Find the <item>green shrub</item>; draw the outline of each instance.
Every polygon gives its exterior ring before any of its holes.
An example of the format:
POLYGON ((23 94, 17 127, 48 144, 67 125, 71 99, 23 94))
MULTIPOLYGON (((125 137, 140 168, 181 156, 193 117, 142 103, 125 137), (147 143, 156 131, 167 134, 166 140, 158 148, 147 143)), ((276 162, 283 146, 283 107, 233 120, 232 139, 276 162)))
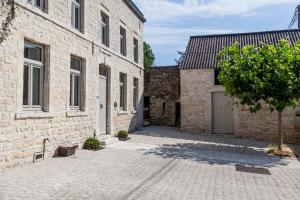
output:
POLYGON ((117 135, 118 138, 121 139, 127 139, 128 137, 128 132, 124 130, 120 130, 117 135))
POLYGON ((83 148, 89 150, 98 150, 100 148, 100 144, 99 140, 92 138, 88 138, 85 142, 83 148))

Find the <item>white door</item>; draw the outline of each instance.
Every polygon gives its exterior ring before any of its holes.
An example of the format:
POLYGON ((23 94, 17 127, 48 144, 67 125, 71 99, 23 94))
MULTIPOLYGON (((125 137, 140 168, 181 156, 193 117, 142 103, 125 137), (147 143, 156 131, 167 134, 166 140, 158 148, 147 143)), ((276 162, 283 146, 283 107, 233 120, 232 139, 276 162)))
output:
POLYGON ((107 81, 106 77, 100 76, 99 79, 99 83, 98 100, 98 130, 99 134, 106 134, 107 118, 107 105, 106 101, 107 97, 107 81))
POLYGON ((225 92, 215 92, 212 97, 213 99, 213 133, 224 134, 230 134, 234 133, 234 118, 233 103, 233 99, 229 96, 225 96, 225 92))

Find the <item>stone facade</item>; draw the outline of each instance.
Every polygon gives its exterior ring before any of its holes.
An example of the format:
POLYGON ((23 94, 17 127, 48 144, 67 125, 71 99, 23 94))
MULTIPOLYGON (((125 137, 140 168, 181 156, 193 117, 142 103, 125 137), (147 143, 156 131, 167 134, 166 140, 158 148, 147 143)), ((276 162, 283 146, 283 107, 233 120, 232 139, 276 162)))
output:
POLYGON ((155 125, 168 126, 174 126, 179 125, 180 121, 180 113, 176 113, 176 104, 180 103, 180 81, 179 70, 177 66, 163 66, 161 67, 153 67, 150 73, 145 73, 145 87, 144 96, 150 98, 150 120, 151 124, 155 125))
MULTIPOLYGON (((213 133, 212 98, 212 93, 225 91, 222 86, 215 85, 215 71, 212 69, 195 69, 193 70, 180 70, 181 98, 181 128, 182 130, 194 133, 213 133)), ((234 134, 238 136, 247 137, 275 141, 277 137, 277 112, 270 113, 265 105, 262 110, 255 114, 250 113, 249 109, 243 106, 234 107, 234 134)), ((283 114, 283 129, 285 136, 285 142, 292 143, 300 143, 300 116, 297 114, 300 109, 300 105, 296 108, 297 112, 291 109, 287 109, 283 114)))
MULTIPOLYGON (((45 147, 45 157, 51 157, 59 145, 82 144, 85 139, 97 135, 97 103, 96 99, 98 95, 99 65, 105 65, 109 70, 107 106, 107 132, 113 135, 120 129, 132 131, 141 126, 143 117, 143 108, 142 99, 144 74, 143 69, 143 21, 128 6, 123 0, 83 0, 84 13, 82 33, 72 28, 71 23, 71 1, 46 1, 47 5, 43 11, 30 4, 25 0, 15 0, 15 18, 10 28, 10 34, 6 40, 0 44, 0 160, 0 169, 17 166, 32 162, 34 153, 43 151, 43 140, 48 138, 45 147), (24 40, 44 45, 46 56, 45 60, 44 101, 44 112, 24 111, 22 105, 23 93, 24 40), (70 58, 71 54, 84 59, 85 63, 84 84, 84 109, 80 111, 72 111, 69 106, 70 92, 70 58), (99 33, 100 11, 109 16, 110 26, 110 48, 106 47, 100 42, 99 33), (119 104, 119 72, 127 73, 127 111, 121 111, 115 106, 119 104), (125 27, 127 34, 127 57, 120 55, 120 26, 125 27), (139 90, 137 109, 133 112, 133 78, 139 79, 138 92, 139 90), (134 63, 133 46, 133 37, 139 40, 139 63, 134 63)), ((6 17, 6 7, 0 7, 0 20, 6 17)))

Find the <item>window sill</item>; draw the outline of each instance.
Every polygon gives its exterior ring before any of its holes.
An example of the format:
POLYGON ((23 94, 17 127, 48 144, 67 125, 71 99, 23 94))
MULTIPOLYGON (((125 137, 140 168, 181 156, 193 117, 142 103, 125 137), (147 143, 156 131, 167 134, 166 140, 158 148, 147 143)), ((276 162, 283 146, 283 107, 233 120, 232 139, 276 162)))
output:
POLYGON ((81 111, 68 111, 67 113, 66 111, 66 116, 69 117, 85 117, 89 115, 85 112, 81 111))
POLYGON ((49 118, 53 118, 55 117, 54 113, 44 112, 29 112, 31 111, 25 112, 26 111, 20 113, 16 113, 15 115, 15 119, 19 120, 26 119, 38 119, 49 118))
POLYGON ((126 111, 118 111, 118 115, 128 115, 128 112, 126 111))
POLYGON ((131 110, 133 111, 130 113, 135 114, 138 112, 136 110, 131 110))

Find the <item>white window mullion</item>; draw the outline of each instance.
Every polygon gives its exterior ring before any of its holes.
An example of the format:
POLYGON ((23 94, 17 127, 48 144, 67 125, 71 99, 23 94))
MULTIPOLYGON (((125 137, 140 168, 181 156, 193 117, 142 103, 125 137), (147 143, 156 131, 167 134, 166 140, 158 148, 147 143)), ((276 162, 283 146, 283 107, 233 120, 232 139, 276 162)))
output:
POLYGON ((29 81, 28 92, 29 96, 28 99, 29 97, 28 102, 29 106, 31 107, 33 106, 32 99, 33 91, 32 93, 33 89, 33 83, 32 85, 33 79, 32 81, 33 75, 33 69, 32 65, 30 65, 29 70, 29 81))
POLYGON ((75 98, 74 94, 75 96, 75 77, 73 73, 72 76, 72 87, 71 85, 72 89, 72 93, 70 94, 72 94, 71 99, 71 106, 74 107, 75 98))

